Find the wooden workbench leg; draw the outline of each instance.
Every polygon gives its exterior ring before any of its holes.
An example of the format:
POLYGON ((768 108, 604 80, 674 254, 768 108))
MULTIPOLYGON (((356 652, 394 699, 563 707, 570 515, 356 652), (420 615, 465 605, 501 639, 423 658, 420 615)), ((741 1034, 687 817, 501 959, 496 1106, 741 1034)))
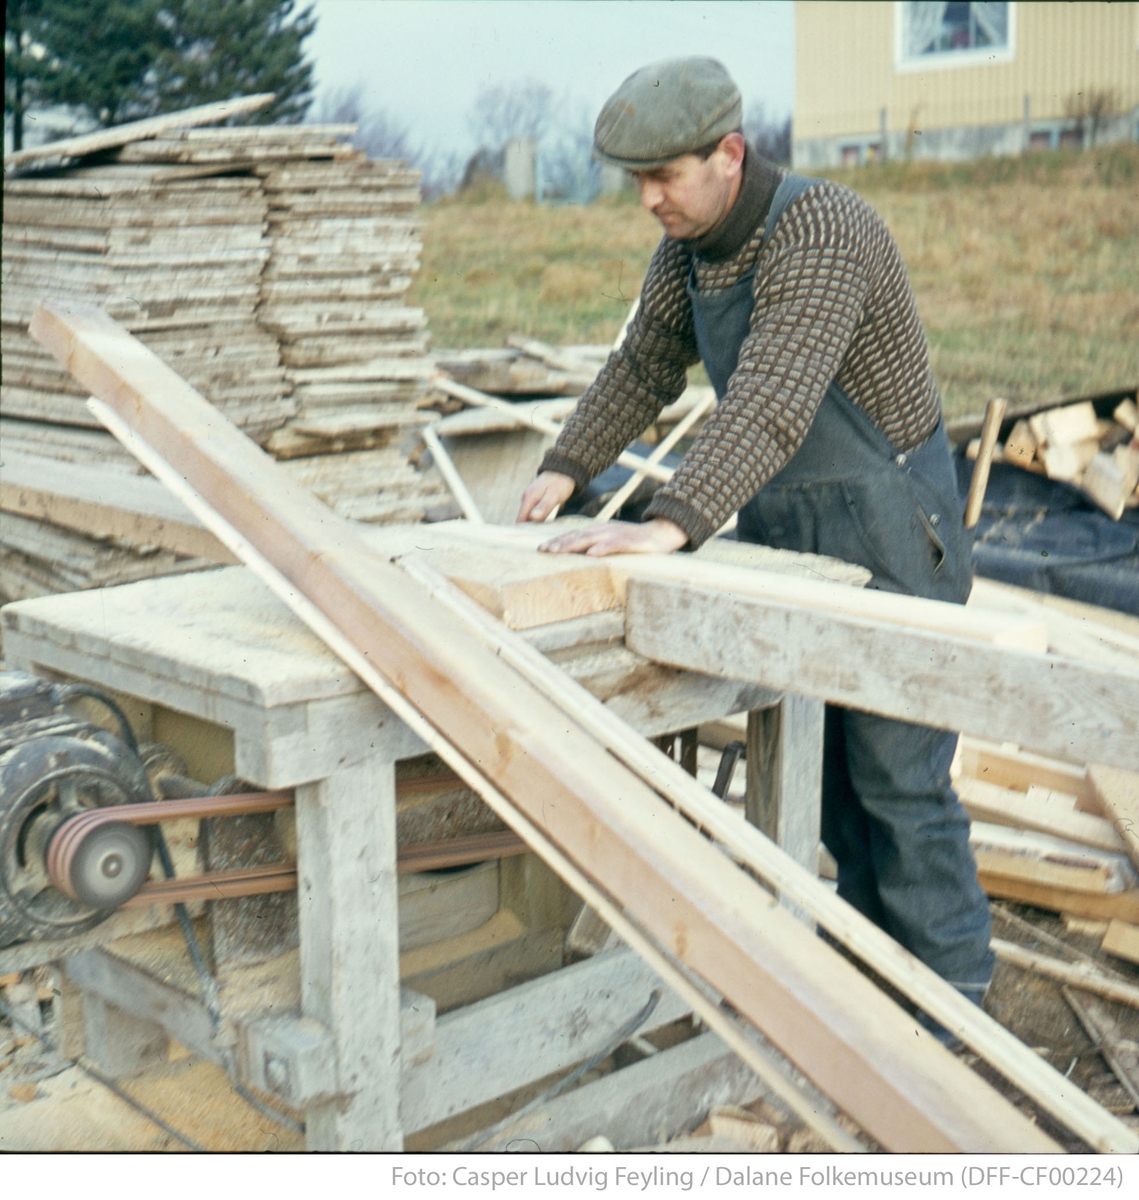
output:
POLYGON ((772 706, 752 710, 748 715, 746 755, 747 768, 746 799, 746 818, 810 871, 816 873, 820 830, 824 715, 824 701, 786 693, 772 706))
POLYGON ((396 866, 394 761, 377 754, 339 770, 333 777, 297 789, 298 890, 303 1014, 321 1023, 331 1033, 337 1060, 338 1098, 309 1107, 306 1113, 306 1145, 312 1151, 389 1151, 402 1149, 399 1109, 401 1059, 396 866))

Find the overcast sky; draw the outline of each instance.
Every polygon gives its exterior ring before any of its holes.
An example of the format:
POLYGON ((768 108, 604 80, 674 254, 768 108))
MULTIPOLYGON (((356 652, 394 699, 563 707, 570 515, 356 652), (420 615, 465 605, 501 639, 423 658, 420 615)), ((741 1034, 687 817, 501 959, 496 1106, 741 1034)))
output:
POLYGON ((485 0, 316 0, 317 29, 304 45, 315 66, 317 99, 309 119, 318 116, 321 95, 329 90, 362 84, 366 105, 385 112, 408 128, 413 143, 427 150, 468 156, 475 149, 466 118, 481 86, 537 79, 551 87, 568 122, 592 121, 603 102, 629 73, 650 61, 690 54, 709 54, 723 61, 741 88, 747 112, 754 102, 763 103, 768 118, 781 119, 791 112, 793 97, 793 4, 788 0, 485 0))

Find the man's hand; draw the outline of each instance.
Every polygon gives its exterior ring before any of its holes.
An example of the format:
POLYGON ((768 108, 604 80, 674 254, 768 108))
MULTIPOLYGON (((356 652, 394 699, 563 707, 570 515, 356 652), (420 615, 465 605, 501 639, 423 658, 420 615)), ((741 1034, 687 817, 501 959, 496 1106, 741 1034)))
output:
POLYGON ((541 551, 551 553, 581 553, 591 556, 603 556, 628 553, 670 553, 681 548, 689 539, 681 528, 667 519, 658 518, 641 524, 618 522, 597 523, 587 528, 563 534, 540 546, 541 551))
POLYGON ((557 472, 547 471, 542 473, 524 490, 516 523, 543 522, 571 497, 576 485, 570 477, 557 472))

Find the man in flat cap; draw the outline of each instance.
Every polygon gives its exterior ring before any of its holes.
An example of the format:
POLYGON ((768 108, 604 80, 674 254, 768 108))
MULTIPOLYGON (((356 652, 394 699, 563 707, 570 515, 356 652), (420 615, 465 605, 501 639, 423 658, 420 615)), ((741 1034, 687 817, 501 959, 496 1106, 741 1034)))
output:
MULTIPOLYGON (((653 63, 630 76, 604 106, 595 126, 595 156, 633 172, 643 204, 664 226, 626 336, 581 401, 523 497, 518 520, 541 521, 608 467, 685 388, 687 367, 702 359, 719 401, 671 480, 657 490, 641 524, 613 522, 558 536, 544 549, 595 555, 696 549, 737 512, 740 539, 857 562, 873 572, 869 587, 963 603, 971 586, 970 548, 925 338, 898 248, 879 216, 848 187, 783 172, 754 154, 741 135, 741 95, 722 64, 707 57, 653 63)), ((956 736, 864 713, 827 708, 822 837, 839 864, 839 894, 979 1004, 992 972, 989 913, 968 842, 968 820, 948 780, 956 736)))

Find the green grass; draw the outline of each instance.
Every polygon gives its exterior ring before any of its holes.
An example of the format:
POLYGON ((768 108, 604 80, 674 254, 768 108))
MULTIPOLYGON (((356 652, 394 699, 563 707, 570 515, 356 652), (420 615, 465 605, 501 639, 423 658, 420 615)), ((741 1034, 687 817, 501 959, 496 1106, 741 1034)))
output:
MULTIPOLYGON (((927 331, 933 365, 948 416, 980 411, 991 396, 1046 402, 1139 384, 1139 146, 1129 145, 1084 153, 1061 152, 957 164, 891 163, 828 174, 864 195, 882 214, 901 247, 927 331)), ((608 343, 616 336, 660 236, 658 224, 628 196, 587 206, 543 207, 508 201, 492 191, 424 206, 424 264, 411 299, 426 310, 436 347, 500 346, 506 335, 517 332, 555 343, 608 343)))

